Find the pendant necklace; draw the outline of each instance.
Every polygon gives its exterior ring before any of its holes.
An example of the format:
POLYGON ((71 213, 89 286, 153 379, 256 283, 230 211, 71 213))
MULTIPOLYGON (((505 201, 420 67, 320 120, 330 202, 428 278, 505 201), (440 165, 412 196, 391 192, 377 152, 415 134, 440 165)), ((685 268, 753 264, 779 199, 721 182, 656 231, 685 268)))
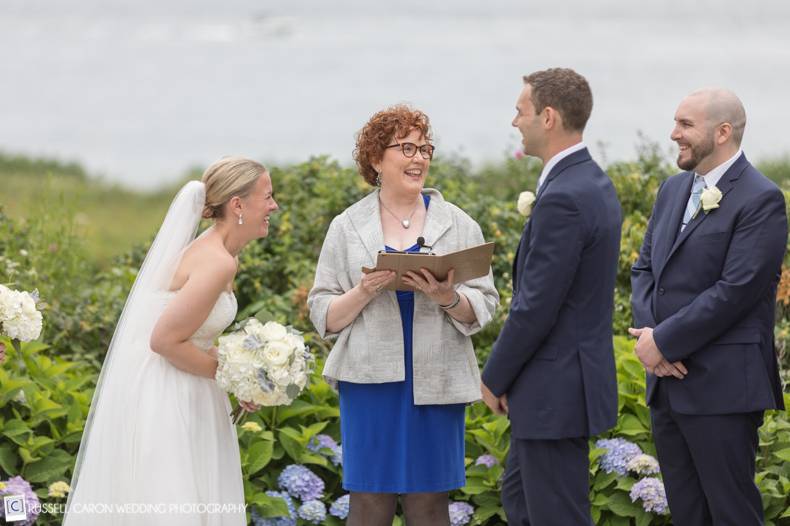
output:
POLYGON ((411 224, 411 220, 419 205, 419 200, 412 211, 407 218, 401 219, 384 204, 379 194, 379 201, 382 207, 392 215, 396 219, 400 222, 401 226, 405 229, 409 229, 411 224))

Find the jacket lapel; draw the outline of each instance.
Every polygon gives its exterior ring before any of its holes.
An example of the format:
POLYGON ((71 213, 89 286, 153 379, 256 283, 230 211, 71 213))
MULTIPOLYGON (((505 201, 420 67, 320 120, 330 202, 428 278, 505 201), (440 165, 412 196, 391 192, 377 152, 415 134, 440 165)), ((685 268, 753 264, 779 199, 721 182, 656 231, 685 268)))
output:
MULTIPOLYGON (((359 237, 366 249, 373 263, 377 260, 378 252, 384 249, 383 229, 382 229, 379 196, 378 189, 366 196, 348 210, 349 217, 359 237)), ((449 230, 452 223, 452 214, 442 196, 436 189, 425 188, 423 192, 431 197, 421 235, 425 240, 426 245, 433 246, 449 230)))
POLYGON ((425 240, 425 244, 429 246, 434 246, 443 235, 450 229, 452 222, 452 216, 448 205, 444 200, 442 196, 437 190, 430 188, 425 188, 422 194, 430 196, 430 202, 427 211, 422 234, 425 240))
POLYGON ((379 190, 377 189, 366 196, 355 205, 348 209, 349 218, 368 253, 373 264, 377 261, 378 252, 384 249, 383 231, 381 223, 380 207, 378 198, 379 190))
MULTIPOLYGON (((574 165, 591 160, 591 157, 587 148, 583 148, 561 159, 550 171, 546 179, 540 187, 538 191, 535 202, 532 207, 532 214, 536 212, 539 201, 549 184, 560 174, 566 169, 574 165)), ((531 228, 531 216, 527 221, 522 234, 521 239, 515 255, 512 266, 512 287, 514 294, 518 291, 518 270, 527 254, 522 254, 522 251, 529 251, 528 244, 531 228)))
POLYGON ((528 219, 522 232, 522 235, 512 263, 512 289, 514 296, 518 289, 518 280, 519 268, 523 265, 523 261, 526 256, 526 254, 529 250, 529 240, 531 229, 531 221, 528 219))
POLYGON ((559 161, 551 170, 546 179, 541 186, 536 197, 536 201, 533 205, 533 210, 534 210, 540 197, 541 197, 550 183, 561 173, 566 169, 574 165, 591 160, 591 157, 587 148, 584 148, 572 153, 559 161))
POLYGON ((656 243, 655 248, 655 253, 653 258, 656 263, 656 275, 660 276, 668 258, 670 252, 678 236, 677 234, 679 230, 694 178, 694 172, 686 172, 683 176, 685 179, 681 181, 679 194, 675 196, 672 202, 672 208, 669 213, 669 219, 665 224, 664 229, 660 235, 660 243, 656 243))
MULTIPOLYGON (((748 163, 743 153, 725 173, 716 185, 722 194, 720 206, 723 206, 726 195, 732 190, 741 174, 748 165, 748 163)), ((696 217, 692 219, 684 230, 678 234, 676 239, 665 261, 668 261, 677 250, 701 224, 705 221, 709 214, 701 210, 696 217)), ((679 222, 675 224, 675 231, 679 230, 679 222)), ((686 199, 683 203, 682 209, 685 208, 686 199)))

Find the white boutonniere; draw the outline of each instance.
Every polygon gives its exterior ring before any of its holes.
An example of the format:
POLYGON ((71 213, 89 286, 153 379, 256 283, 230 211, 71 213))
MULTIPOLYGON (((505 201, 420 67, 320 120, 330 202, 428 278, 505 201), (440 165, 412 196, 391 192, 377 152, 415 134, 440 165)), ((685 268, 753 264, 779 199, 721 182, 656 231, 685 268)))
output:
POLYGON ((719 189, 715 186, 704 189, 700 197, 702 209, 706 215, 711 211, 719 207, 719 203, 723 195, 719 189))
POLYGON ((536 197, 534 193, 530 191, 525 191, 520 193, 517 204, 517 208, 519 212, 526 217, 531 216, 532 206, 536 199, 536 197))

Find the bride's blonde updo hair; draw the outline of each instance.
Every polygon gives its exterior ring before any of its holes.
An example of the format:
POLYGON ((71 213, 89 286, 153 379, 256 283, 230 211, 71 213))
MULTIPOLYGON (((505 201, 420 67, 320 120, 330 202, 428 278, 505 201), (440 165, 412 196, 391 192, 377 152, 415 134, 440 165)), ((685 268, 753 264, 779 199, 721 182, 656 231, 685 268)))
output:
POLYGON ((261 163, 242 157, 226 157, 215 162, 208 167, 202 176, 202 180, 205 185, 206 197, 203 213, 203 218, 220 219, 224 218, 224 206, 233 196, 246 197, 252 190, 259 177, 265 173, 266 169, 261 163))

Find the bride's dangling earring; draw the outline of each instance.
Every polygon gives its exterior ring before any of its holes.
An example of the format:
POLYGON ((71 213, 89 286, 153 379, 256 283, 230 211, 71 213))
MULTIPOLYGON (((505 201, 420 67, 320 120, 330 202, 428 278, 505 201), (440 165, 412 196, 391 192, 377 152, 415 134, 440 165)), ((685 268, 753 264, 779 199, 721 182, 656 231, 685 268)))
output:
POLYGON ((240 214, 238 220, 238 225, 243 225, 243 219, 242 214, 240 214))

